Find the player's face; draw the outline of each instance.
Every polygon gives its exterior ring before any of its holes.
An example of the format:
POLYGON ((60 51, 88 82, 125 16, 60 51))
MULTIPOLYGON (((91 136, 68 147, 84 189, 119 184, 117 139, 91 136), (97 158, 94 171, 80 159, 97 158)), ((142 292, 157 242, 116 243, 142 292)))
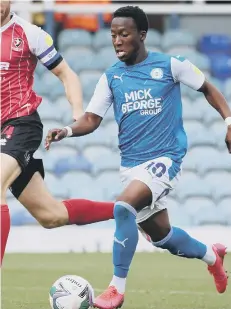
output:
POLYGON ((10 1, 2 0, 0 0, 0 4, 1 18, 1 24, 3 24, 6 18, 9 16, 10 12, 10 1))
POLYGON ((137 57, 141 46, 146 36, 146 31, 138 31, 135 23, 133 19, 129 17, 117 17, 112 20, 111 28, 112 42, 117 56, 120 60, 124 62, 133 63, 137 57))

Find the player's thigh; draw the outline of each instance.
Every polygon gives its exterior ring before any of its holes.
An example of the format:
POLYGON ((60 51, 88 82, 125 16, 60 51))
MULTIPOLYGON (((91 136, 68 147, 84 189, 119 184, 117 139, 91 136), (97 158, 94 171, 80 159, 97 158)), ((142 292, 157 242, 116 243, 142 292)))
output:
POLYGON ((5 193, 6 191, 15 180, 20 174, 21 172, 21 168, 18 163, 16 159, 5 153, 1 153, 1 194, 5 193))
POLYGON ((55 199, 48 190, 42 177, 40 173, 36 171, 24 189, 19 196, 18 199, 23 206, 30 212, 32 216, 38 220, 44 227, 48 228, 52 228, 64 225, 68 223, 68 213, 66 208, 63 203, 55 199))
POLYGON ((145 205, 150 204, 152 200, 152 193, 149 187, 143 182, 139 180, 135 179, 134 178, 127 186, 121 194, 117 197, 117 201, 123 201, 134 207, 137 211, 141 210, 144 206, 145 205))
POLYGON ((139 223, 139 225, 141 228, 141 232, 144 232, 146 235, 143 235, 148 239, 147 234, 151 239, 153 242, 157 242, 161 240, 166 237, 169 233, 171 229, 171 227, 170 223, 167 209, 163 209, 155 213, 150 217, 144 221, 139 223))

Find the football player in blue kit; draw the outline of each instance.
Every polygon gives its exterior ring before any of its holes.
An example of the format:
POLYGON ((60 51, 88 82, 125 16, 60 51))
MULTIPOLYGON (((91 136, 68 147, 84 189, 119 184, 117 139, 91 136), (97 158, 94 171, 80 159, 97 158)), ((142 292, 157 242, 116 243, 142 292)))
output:
POLYGON ((101 77, 84 115, 75 123, 62 129, 54 129, 49 132, 46 141, 47 149, 52 142, 71 136, 76 137, 88 134, 97 129, 110 106, 113 105, 115 118, 119 128, 119 148, 121 152, 121 179, 125 186, 124 191, 118 196, 114 206, 114 215, 116 226, 114 237, 113 252, 114 275, 108 289, 95 299, 95 307, 103 309, 112 309, 121 307, 123 303, 127 275, 138 241, 138 228, 147 236, 154 246, 165 249, 176 255, 187 258, 196 258, 206 262, 209 272, 213 275, 218 293, 222 293, 226 290, 227 282, 227 276, 223 266, 223 262, 226 251, 225 245, 217 244, 208 246, 188 235, 185 231, 170 224, 167 209, 167 195, 174 187, 180 176, 182 161, 187 151, 187 138, 183 127, 180 82, 195 90, 203 93, 209 104, 219 112, 227 125, 226 145, 231 153, 231 112, 225 99, 219 91, 210 83, 206 80, 204 74, 188 60, 179 56, 175 57, 166 54, 146 51, 144 43, 148 30, 148 20, 146 15, 139 7, 127 6, 117 10, 114 14, 111 26, 112 43, 119 61, 108 69, 101 77))

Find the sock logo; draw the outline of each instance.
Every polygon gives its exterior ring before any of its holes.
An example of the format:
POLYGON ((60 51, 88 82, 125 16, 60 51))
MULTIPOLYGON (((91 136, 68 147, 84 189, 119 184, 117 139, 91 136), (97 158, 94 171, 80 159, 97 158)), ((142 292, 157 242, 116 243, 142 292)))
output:
POLYGON ((115 236, 114 238, 114 241, 119 244, 123 246, 125 249, 126 245, 125 247, 125 241, 126 241, 129 239, 127 238, 122 241, 118 240, 115 236))
POLYGON ((180 252, 180 250, 177 251, 177 256, 184 256, 184 253, 180 252))

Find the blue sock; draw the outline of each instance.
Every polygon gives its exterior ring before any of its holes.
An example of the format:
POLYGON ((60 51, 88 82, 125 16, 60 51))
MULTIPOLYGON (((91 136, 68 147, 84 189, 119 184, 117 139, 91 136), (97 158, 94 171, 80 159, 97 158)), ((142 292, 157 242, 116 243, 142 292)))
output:
POLYGON ((172 228, 168 235, 162 240, 158 242, 153 242, 153 246, 154 245, 163 249, 167 249, 171 253, 178 256, 188 258, 192 258, 203 259, 207 251, 207 246, 193 238, 187 233, 183 230, 179 228, 175 227, 172 227, 172 228))
POLYGON ((136 210, 130 205, 124 202, 115 202, 114 211, 114 216, 116 224, 116 228, 114 236, 113 253, 114 275, 121 278, 126 278, 133 256, 135 252, 138 241, 138 230, 136 222, 136 210))

